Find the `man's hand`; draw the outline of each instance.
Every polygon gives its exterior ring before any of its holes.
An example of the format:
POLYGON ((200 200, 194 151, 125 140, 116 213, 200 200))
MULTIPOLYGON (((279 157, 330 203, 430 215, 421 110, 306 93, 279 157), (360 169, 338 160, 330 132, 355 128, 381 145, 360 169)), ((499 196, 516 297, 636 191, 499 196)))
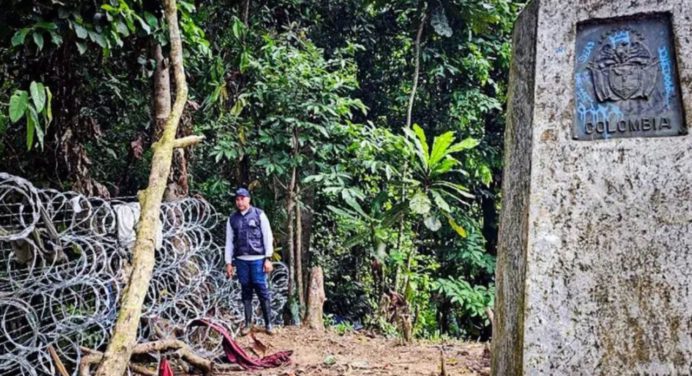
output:
POLYGON ((232 264, 228 263, 230 264, 226 264, 226 275, 228 279, 231 279, 233 275, 233 268, 232 264))
POLYGON ((265 273, 271 273, 273 270, 273 266, 271 262, 267 259, 265 259, 263 267, 265 273))

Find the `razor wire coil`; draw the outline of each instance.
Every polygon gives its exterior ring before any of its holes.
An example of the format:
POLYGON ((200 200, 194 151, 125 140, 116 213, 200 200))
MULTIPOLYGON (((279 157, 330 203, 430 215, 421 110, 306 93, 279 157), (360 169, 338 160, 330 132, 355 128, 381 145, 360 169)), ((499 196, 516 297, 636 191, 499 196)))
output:
MULTIPOLYGON (((110 338, 129 265, 133 238, 123 239, 120 232, 125 222, 138 217, 137 204, 127 199, 106 200, 50 189, 38 189, 25 179, 0 172, 0 376, 27 376, 54 375, 55 366, 46 348, 53 346, 61 359, 76 376, 82 355, 80 347, 102 348, 110 338)), ((178 201, 162 203, 160 212, 161 246, 156 252, 156 261, 138 332, 139 341, 154 340, 159 335, 173 335, 183 340, 202 356, 216 357, 222 353, 220 337, 206 328, 185 328, 193 319, 206 318, 234 332, 242 320, 239 283, 236 278, 228 281, 223 270, 223 240, 214 236, 214 229, 222 218, 207 201, 195 198, 186 198, 178 201)), ((288 272, 284 264, 276 263, 269 280, 272 297, 272 317, 274 322, 281 323, 280 312, 287 302, 288 272)), ((259 303, 254 301, 255 312, 259 313, 259 303)))

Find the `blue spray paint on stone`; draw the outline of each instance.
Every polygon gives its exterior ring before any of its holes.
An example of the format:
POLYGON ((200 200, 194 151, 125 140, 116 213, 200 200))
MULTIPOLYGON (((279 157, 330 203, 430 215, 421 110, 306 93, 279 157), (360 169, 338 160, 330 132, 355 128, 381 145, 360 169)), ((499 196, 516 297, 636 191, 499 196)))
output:
MULTIPOLYGON (((577 109, 578 118, 582 129, 586 132, 586 123, 609 122, 614 123, 624 119, 624 114, 619 107, 612 103, 599 104, 594 101, 586 86, 590 81, 590 77, 588 72, 581 72, 576 74, 575 80, 576 82, 577 109)), ((603 138, 608 139, 608 134, 606 133, 603 138)))
POLYGON ((630 36, 629 31, 623 30, 624 31, 620 31, 616 32, 609 36, 610 41, 613 46, 617 46, 618 43, 622 42, 626 44, 630 44, 630 36))
POLYGON ((595 47, 595 43, 593 41, 589 41, 584 48, 578 58, 578 63, 583 64, 587 62, 591 54, 594 47, 595 47))
POLYGON ((659 61, 663 78, 663 85, 665 92, 666 108, 670 107, 671 98, 673 97, 675 88, 672 76, 672 64, 668 50, 666 47, 661 47, 658 49, 659 61))

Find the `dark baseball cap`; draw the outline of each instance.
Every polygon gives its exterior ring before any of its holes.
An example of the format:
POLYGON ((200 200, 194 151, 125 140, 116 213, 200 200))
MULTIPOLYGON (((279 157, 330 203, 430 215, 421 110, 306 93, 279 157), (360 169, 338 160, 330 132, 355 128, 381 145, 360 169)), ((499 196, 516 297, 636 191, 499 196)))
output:
POLYGON ((250 194, 248 190, 244 188, 240 188, 235 191, 236 198, 237 196, 250 197, 250 194))

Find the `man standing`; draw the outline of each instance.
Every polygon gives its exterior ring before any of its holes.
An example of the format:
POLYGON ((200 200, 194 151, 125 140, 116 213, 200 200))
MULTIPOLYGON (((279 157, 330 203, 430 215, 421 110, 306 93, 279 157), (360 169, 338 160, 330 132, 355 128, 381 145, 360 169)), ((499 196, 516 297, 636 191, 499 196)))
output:
POLYGON ((250 332, 252 325, 252 299, 254 290, 258 296, 261 306, 267 334, 272 334, 271 313, 271 298, 267 283, 267 274, 271 272, 273 267, 270 259, 273 253, 273 238, 270 225, 266 214, 261 210, 250 205, 250 195, 247 189, 241 188, 236 191, 235 202, 237 210, 227 221, 225 254, 226 276, 230 279, 233 275, 235 265, 241 287, 242 300, 244 308, 245 324, 241 331, 241 335, 245 335, 250 332))

